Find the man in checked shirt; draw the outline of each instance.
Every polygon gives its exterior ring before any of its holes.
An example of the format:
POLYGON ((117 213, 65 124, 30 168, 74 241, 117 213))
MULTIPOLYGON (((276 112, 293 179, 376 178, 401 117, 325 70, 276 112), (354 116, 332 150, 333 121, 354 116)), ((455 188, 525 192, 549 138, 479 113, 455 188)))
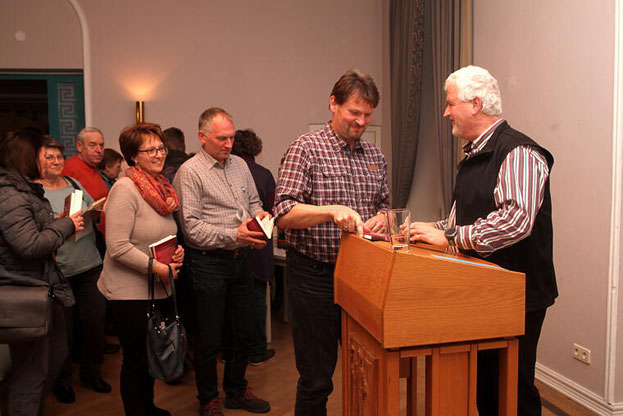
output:
POLYGON ((360 140, 379 101, 378 91, 371 77, 351 69, 337 81, 330 95, 329 104, 332 118, 323 129, 302 135, 290 145, 281 162, 278 179, 274 212, 280 228, 286 229, 287 250, 286 265, 296 366, 300 376, 297 387, 295 415, 326 415, 326 402, 333 389, 332 378, 336 363, 340 333, 340 310, 333 300, 333 273, 342 232, 355 232, 361 236, 365 230, 379 232, 385 229, 384 215, 378 211, 389 208, 389 195, 384 157, 378 148, 367 142, 360 140))
MULTIPOLYGON (((447 106, 443 115, 452 122, 452 134, 467 141, 464 160, 460 163, 454 192, 454 203, 448 219, 433 223, 413 223, 412 239, 460 251, 495 263, 507 269, 526 273, 526 301, 525 334, 519 338, 518 416, 541 415, 540 395, 534 384, 537 345, 547 307, 551 306, 558 294, 552 257, 552 212, 549 185, 549 173, 553 164, 553 157, 548 151, 523 134, 511 128, 502 117, 501 99, 497 81, 483 68, 468 65, 451 74, 446 81, 447 106)), ((498 356, 495 350, 478 352, 478 369, 477 402, 480 416, 498 415, 497 383, 498 369, 498 356)))
POLYGON ((262 249, 266 244, 262 233, 251 231, 247 224, 256 216, 263 218, 270 214, 263 210, 252 175, 243 159, 231 154, 235 130, 232 116, 221 108, 213 107, 204 111, 200 117, 198 137, 202 145, 198 153, 183 164, 176 173, 174 183, 180 202, 178 215, 186 246, 185 266, 190 280, 196 314, 195 374, 201 416, 224 416, 218 391, 216 356, 221 347, 221 336, 227 313, 233 334, 232 353, 226 362, 223 377, 223 388, 226 394, 225 407, 231 409, 243 409, 253 413, 268 413, 270 404, 254 395, 249 389, 245 374, 249 356, 249 340, 252 330, 253 278, 248 260, 249 249, 262 249))

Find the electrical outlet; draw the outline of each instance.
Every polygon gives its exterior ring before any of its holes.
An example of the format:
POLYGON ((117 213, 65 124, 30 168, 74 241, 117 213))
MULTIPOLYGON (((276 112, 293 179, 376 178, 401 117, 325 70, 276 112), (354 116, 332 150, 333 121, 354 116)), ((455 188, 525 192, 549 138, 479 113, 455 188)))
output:
POLYGON ((590 350, 584 347, 574 343, 573 346, 572 353, 572 357, 586 364, 591 364, 590 350))

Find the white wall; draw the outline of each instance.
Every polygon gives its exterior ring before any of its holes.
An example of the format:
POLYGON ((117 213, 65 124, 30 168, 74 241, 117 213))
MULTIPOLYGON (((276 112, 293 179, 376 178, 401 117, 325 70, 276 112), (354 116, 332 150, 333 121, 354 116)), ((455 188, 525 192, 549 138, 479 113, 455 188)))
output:
POLYGON ((17 68, 24 69, 39 68, 72 69, 82 68, 82 48, 80 26, 74 10, 67 0, 2 0, 0 4, 0 69, 17 68), (15 33, 20 31, 26 34, 24 41, 16 40, 15 33))
MULTIPOLYGON (((527 134, 552 152, 556 159, 550 180, 554 210, 554 254, 560 294, 555 306, 548 311, 539 350, 538 362, 601 397, 605 397, 607 307, 612 169, 612 121, 614 49, 614 2, 610 0, 593 1, 565 0, 502 2, 495 0, 474 1, 474 63, 487 68, 499 80, 503 98, 504 114, 512 126, 527 134), (571 358, 571 349, 574 342, 591 349, 592 363, 588 366, 571 358)), ((620 388, 617 401, 623 401, 620 388)))
MULTIPOLYGON (((256 1, 219 2, 200 0, 173 2, 166 0, 112 0, 102 1, 76 0, 84 12, 90 36, 91 75, 92 113, 92 124, 104 130, 107 146, 118 148, 118 134, 122 128, 134 122, 133 105, 137 99, 145 100, 145 120, 161 124, 163 128, 175 126, 185 130, 189 152, 198 150, 197 123, 200 112, 211 106, 221 106, 233 114, 236 128, 254 128, 264 142, 264 150, 258 161, 276 173, 280 159, 289 143, 308 129, 308 123, 324 123, 330 118, 328 99, 333 83, 348 69, 357 68, 372 75, 383 94, 381 25, 387 4, 378 0, 256 1)), ((18 3, 10 1, 0 2, 0 49, 0 68, 37 68, 82 67, 81 54, 71 59, 64 56, 64 44, 81 44, 78 20, 68 0, 23 0, 18 3), (28 27, 29 39, 48 39, 44 42, 16 44, 13 35, 17 27, 28 27)), ((383 119, 383 104, 375 112, 372 123, 380 125, 383 119)), ((386 137, 383 148, 390 143, 386 137)))
MULTIPOLYGON (((199 0, 172 3, 164 0, 111 1, 101 2, 78 0, 85 12, 90 29, 93 83, 93 124, 102 127, 109 141, 116 139, 121 128, 133 122, 132 104, 138 98, 145 100, 146 120, 160 123, 163 127, 176 126, 185 130, 189 151, 198 150, 197 121, 202 110, 212 106, 220 106, 232 113, 237 128, 254 128, 264 142, 264 151, 258 160, 276 174, 280 159, 289 143, 306 130, 308 123, 324 123, 329 119, 328 98, 333 84, 345 70, 355 67, 371 74, 382 91, 381 62, 381 2, 374 0, 321 0, 312 2, 283 0, 260 2, 249 0, 234 2, 210 2, 199 0)), ((382 110, 379 106, 372 124, 380 124, 382 110)))

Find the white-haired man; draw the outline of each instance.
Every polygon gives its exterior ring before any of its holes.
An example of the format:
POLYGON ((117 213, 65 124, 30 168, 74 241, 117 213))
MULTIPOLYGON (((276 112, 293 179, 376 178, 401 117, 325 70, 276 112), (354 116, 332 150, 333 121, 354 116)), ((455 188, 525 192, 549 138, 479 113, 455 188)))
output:
POLYGON ((108 195, 108 188, 98 171, 97 166, 102 160, 104 148, 104 137, 102 131, 94 127, 86 127, 77 134, 75 142, 77 151, 77 154, 66 160, 63 172, 63 175, 69 176, 78 179, 93 199, 97 200, 108 195))
MULTIPOLYGON (((534 372, 538 340, 547 307, 551 306, 558 294, 552 257, 552 239, 551 202, 549 187, 549 174, 553 164, 553 157, 548 151, 523 134, 511 128, 502 117, 501 99, 497 81, 483 68, 469 65, 451 74, 446 81, 447 104, 444 114, 452 123, 452 134, 469 142, 464 148, 465 156, 459 167, 454 193, 454 202, 449 218, 435 223, 413 223, 412 238, 439 246, 454 248, 473 256, 484 258, 505 268, 526 273, 526 298, 525 335, 519 337, 518 415, 541 415, 541 404, 538 390, 534 385, 534 372)), ((480 352, 478 358, 477 402, 480 416, 498 415, 497 383, 498 379, 498 356, 495 350, 480 352)))

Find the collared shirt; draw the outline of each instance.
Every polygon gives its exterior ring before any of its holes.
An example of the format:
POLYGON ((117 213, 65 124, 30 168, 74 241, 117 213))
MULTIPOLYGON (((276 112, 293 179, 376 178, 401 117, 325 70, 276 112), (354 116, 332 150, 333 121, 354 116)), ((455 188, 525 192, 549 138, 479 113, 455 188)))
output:
MULTIPOLYGON (((549 169, 545 157, 531 146, 519 146, 511 151, 506 157, 501 165, 494 190, 494 198, 497 209, 489 214, 486 218, 480 218, 473 224, 456 227, 457 231, 456 243, 458 248, 475 251, 484 256, 488 255, 499 249, 513 245, 529 235, 532 230, 537 213, 543 201, 545 185, 549 175, 549 169)), ((464 148, 466 158, 472 158, 483 149, 503 119, 500 119, 488 128, 473 142, 467 144, 464 148)), ((456 226, 456 202, 454 202, 448 219, 435 223, 437 228, 442 229, 456 226)))
POLYGON ((198 250, 219 248, 232 249, 244 246, 236 241, 237 229, 244 220, 251 218, 262 211, 261 203, 251 174, 245 161, 231 154, 223 166, 201 148, 199 152, 180 167, 174 179, 174 185, 180 201, 180 207, 178 212, 180 223, 187 245, 198 250))
MULTIPOLYGON (((380 210, 389 208, 389 192, 387 180, 387 167, 385 159, 380 150, 368 142, 357 140, 354 149, 350 149, 349 145, 338 137, 329 122, 325 128, 301 136, 293 142, 282 159, 279 172, 274 213, 277 221, 299 203, 321 206, 326 205, 344 205, 356 211, 364 222, 380 210)), ((332 221, 302 229, 286 229, 286 239, 288 246, 295 248, 298 252, 321 262, 335 263, 342 232, 332 221)))

